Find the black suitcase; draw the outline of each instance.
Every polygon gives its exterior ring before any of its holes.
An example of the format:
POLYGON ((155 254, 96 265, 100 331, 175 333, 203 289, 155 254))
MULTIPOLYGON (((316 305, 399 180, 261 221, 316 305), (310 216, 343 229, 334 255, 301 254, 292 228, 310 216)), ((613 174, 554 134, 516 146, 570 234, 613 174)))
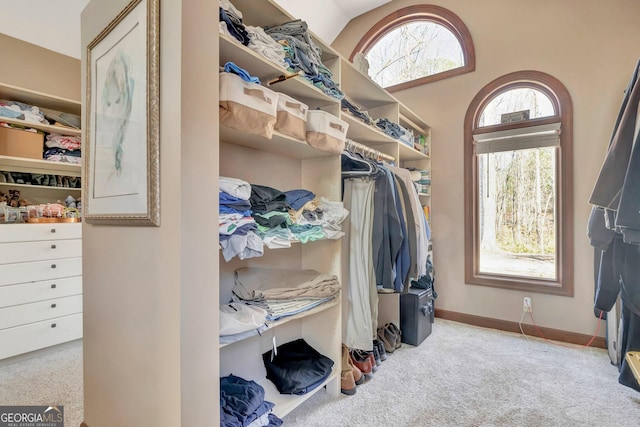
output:
POLYGON ((434 320, 434 301, 432 289, 424 289, 410 288, 408 292, 400 295, 400 328, 402 333, 401 338, 402 342, 415 346, 421 344, 431 333, 434 320))

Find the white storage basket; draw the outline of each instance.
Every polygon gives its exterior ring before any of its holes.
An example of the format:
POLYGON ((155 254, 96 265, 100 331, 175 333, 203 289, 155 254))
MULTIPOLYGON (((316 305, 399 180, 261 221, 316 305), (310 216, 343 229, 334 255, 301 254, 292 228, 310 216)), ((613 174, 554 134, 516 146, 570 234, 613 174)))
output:
POLYGON ((220 123, 224 126, 244 131, 271 139, 276 121, 276 117, 278 101, 278 93, 258 84, 245 81, 237 75, 232 73, 220 73, 220 92, 219 103, 220 123))
POLYGON ((340 155, 344 149, 348 127, 348 123, 329 113, 321 110, 308 110, 306 139, 308 144, 317 149, 340 155))
POLYGON ((275 125, 275 129, 282 133, 304 141, 306 137, 307 118, 308 106, 305 104, 285 94, 279 93, 277 108, 277 120, 275 125))

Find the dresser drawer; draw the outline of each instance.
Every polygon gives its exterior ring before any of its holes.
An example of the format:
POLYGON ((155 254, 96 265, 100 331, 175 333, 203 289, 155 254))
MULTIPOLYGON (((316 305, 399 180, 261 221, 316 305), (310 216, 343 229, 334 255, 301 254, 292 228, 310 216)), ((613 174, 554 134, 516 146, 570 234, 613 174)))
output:
POLYGON ((0 265, 0 286, 38 281, 75 276, 80 276, 82 273, 82 258, 72 258, 24 263, 6 264, 0 265))
POLYGON ((77 239, 82 237, 82 227, 81 223, 54 223, 52 224, 4 224, 0 225, 0 243, 20 242, 29 241, 68 239, 77 239))
POLYGON ((71 239, 69 240, 62 240, 42 241, 7 243, 0 243, 0 264, 8 264, 20 262, 26 262, 65 258, 82 257, 82 239, 71 239))
POLYGON ((6 329, 0 330, 0 360, 9 357, 77 339, 82 338, 82 313, 54 319, 6 329))
POLYGON ((0 286, 0 308, 11 306, 24 304, 69 296, 82 294, 82 276, 35 282, 4 286, 0 286))
POLYGON ((0 330, 13 327, 46 320, 58 317, 66 316, 82 312, 82 295, 76 295, 67 297, 2 308, 0 311, 0 330))

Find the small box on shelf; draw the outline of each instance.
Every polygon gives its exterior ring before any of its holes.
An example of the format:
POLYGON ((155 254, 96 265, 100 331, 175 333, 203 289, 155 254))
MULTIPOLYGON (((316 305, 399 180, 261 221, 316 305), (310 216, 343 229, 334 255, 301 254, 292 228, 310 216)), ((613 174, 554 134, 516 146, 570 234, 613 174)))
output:
POLYGON ((43 159, 43 154, 44 138, 43 134, 36 132, 31 132, 19 129, 8 128, 0 127, 0 155, 36 159, 43 159))

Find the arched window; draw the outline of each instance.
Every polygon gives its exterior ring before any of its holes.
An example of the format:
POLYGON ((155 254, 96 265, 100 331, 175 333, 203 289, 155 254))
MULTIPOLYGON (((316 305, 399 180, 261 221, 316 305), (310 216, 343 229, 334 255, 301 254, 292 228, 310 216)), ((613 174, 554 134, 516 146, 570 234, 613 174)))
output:
POLYGON ((472 40, 469 31, 459 17, 450 11, 441 7, 432 5, 415 5, 398 10, 379 21, 360 41, 351 55, 351 61, 359 51, 364 54, 369 64, 369 76, 380 85, 390 91, 400 90, 465 73, 475 70, 475 54, 472 40))
POLYGON ((465 119, 465 283, 569 296, 573 295, 572 119, 572 103, 567 89, 555 78, 547 74, 534 71, 523 71, 506 75, 491 82, 478 93, 469 106, 465 119))

